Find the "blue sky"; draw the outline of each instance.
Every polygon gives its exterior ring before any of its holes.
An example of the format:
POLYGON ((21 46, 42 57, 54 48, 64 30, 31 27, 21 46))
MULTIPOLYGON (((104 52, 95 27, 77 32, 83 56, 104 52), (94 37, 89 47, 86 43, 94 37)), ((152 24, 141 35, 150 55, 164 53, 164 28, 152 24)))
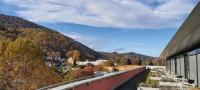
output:
POLYGON ((186 18, 194 7, 198 2, 198 0, 0 0, 0 13, 17 16, 21 17, 53 29, 58 31, 86 45, 95 50, 100 51, 111 52, 115 51, 120 52, 134 52, 152 56, 159 56, 162 51, 166 46, 175 33, 186 18))

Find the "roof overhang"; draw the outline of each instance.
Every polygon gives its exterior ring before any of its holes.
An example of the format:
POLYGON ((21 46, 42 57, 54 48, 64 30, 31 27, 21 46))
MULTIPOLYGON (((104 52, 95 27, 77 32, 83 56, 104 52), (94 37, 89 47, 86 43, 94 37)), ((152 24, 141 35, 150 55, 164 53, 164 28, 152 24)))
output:
POLYGON ((178 55, 183 54, 187 52, 191 51, 200 47, 200 4, 199 2, 190 14, 185 21, 181 26, 169 43, 162 53, 161 52, 160 58, 165 59, 178 55))

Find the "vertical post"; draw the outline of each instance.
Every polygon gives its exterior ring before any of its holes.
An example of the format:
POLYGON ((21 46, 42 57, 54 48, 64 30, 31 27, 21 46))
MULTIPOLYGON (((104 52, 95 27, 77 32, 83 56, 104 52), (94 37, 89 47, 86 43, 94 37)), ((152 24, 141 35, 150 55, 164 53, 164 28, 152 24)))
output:
POLYGON ((188 79, 190 79, 190 56, 188 56, 188 79))
POLYGON ((167 58, 165 61, 165 65, 166 69, 168 69, 167 66, 167 58))
POLYGON ((175 66, 175 73, 177 76, 177 58, 176 57, 174 58, 175 62, 174 60, 175 66))
POLYGON ((166 61, 166 66, 167 72, 169 70, 169 66, 168 59, 166 61))
POLYGON ((73 81, 73 90, 75 90, 74 83, 76 81, 73 81))
POLYGON ((187 56, 187 54, 185 54, 184 57, 184 69, 185 69, 184 71, 185 77, 183 77, 187 79, 188 77, 188 64, 187 59, 188 61, 187 56))
POLYGON ((180 67, 180 76, 183 76, 181 75, 182 73, 181 66, 182 62, 181 64, 181 57, 179 60, 180 65, 179 69, 180 67))
POLYGON ((197 72, 197 88, 199 83, 199 82, 198 78, 199 80, 198 73, 198 54, 196 54, 196 66, 197 70, 196 68, 197 72))
POLYGON ((171 59, 169 59, 169 72, 171 76, 171 59))

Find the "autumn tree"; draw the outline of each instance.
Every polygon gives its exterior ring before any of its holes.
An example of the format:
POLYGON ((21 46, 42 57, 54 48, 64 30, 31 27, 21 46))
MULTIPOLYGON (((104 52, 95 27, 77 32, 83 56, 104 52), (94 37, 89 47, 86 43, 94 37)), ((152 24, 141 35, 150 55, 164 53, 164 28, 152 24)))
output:
POLYGON ((96 71, 107 71, 107 69, 101 64, 97 65, 94 67, 95 72, 96 71))
POLYGON ((142 60, 140 59, 138 59, 137 63, 138 65, 142 65, 142 60))
POLYGON ((91 66, 87 66, 83 68, 84 72, 84 75, 89 76, 93 75, 94 73, 94 67, 91 66))
POLYGON ((66 54, 67 57, 73 57, 73 51, 68 51, 66 54))
POLYGON ((80 58, 80 51, 78 50, 74 50, 73 53, 73 57, 75 60, 79 60, 80 58))
POLYGON ((154 65, 153 61, 151 60, 147 61, 149 62, 148 65, 154 65))
POLYGON ((0 57, 2 57, 3 56, 6 49, 10 41, 9 40, 3 41, 1 39, 0 44, 0 57))
POLYGON ((161 59, 155 58, 157 59, 152 60, 153 65, 158 66, 164 66, 165 65, 165 61, 161 59))
POLYGON ((1 51, 0 62, 0 89, 4 89, 8 90, 12 89, 23 90, 37 89, 37 88, 53 84, 57 83, 61 81, 61 79, 54 71, 49 69, 45 64, 44 60, 43 59, 43 53, 42 51, 37 44, 33 43, 30 39, 26 38, 18 38, 18 39, 7 44, 5 44, 5 42, 0 44, 1 51))
POLYGON ((149 65, 149 60, 142 60, 142 65, 149 65))
POLYGON ((127 61, 128 62, 125 64, 130 65, 132 64, 131 59, 128 58, 127 61))
POLYGON ((109 60, 109 61, 104 62, 101 64, 103 67, 107 67, 114 66, 114 63, 113 62, 109 60))
POLYGON ((127 63, 127 58, 124 56, 120 54, 114 53, 114 58, 113 56, 111 60, 118 65, 126 65, 127 63))
POLYGON ((137 59, 136 58, 132 58, 131 61, 132 66, 133 65, 137 65, 137 59))
POLYGON ((64 80, 67 81, 77 79, 83 77, 84 77, 83 74, 83 70, 81 69, 77 69, 79 70, 73 70, 69 71, 65 76, 64 74, 64 80))
POLYGON ((64 76, 64 80, 68 81, 71 80, 77 79, 90 76, 94 74, 93 67, 84 67, 84 69, 79 69, 70 71, 65 75, 64 76))
POLYGON ((73 66, 76 66, 76 61, 80 59, 80 51, 78 50, 72 50, 74 51, 70 51, 65 55, 68 57, 72 57, 74 61, 73 62, 73 66))

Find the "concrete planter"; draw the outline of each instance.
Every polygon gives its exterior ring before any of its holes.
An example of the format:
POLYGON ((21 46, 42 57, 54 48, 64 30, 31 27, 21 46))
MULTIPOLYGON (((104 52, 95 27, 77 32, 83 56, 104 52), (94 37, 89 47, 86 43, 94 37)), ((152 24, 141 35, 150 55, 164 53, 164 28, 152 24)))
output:
POLYGON ((155 88, 145 87, 138 87, 137 90, 159 90, 159 88, 155 88))

